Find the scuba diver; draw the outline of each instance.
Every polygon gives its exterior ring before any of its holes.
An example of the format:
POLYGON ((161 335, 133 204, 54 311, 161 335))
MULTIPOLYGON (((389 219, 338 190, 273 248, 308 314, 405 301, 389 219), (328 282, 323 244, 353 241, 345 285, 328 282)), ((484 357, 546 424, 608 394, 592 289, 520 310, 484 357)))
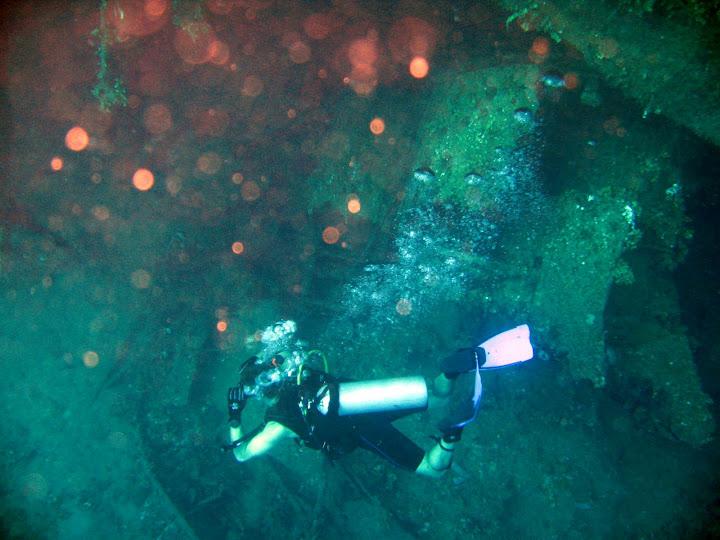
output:
POLYGON ((461 349, 441 361, 441 372, 432 384, 435 395, 445 399, 445 407, 438 427, 441 434, 434 446, 426 452, 392 425, 393 420, 427 409, 429 396, 428 384, 422 376, 416 376, 360 381, 336 377, 330 374, 323 353, 317 350, 305 350, 305 343, 295 338, 296 324, 292 321, 281 321, 266 328, 262 334, 263 350, 242 364, 239 384, 228 390, 229 435, 231 443, 225 447, 240 463, 266 453, 283 439, 293 439, 305 446, 322 451, 332 460, 361 447, 375 453, 398 467, 434 478, 442 476, 452 465, 454 448, 460 440, 463 428, 476 417, 482 393, 480 371, 526 361, 533 357, 528 325, 522 325, 497 335, 476 347, 461 349), (241 427, 242 413, 249 399, 259 399, 267 405, 264 423, 246 434, 241 427), (309 367, 314 358, 322 361, 324 369, 309 367))

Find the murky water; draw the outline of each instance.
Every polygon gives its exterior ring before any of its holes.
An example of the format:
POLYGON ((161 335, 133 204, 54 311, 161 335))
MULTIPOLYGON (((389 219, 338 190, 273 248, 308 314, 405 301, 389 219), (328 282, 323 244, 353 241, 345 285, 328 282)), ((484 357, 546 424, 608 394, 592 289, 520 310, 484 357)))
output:
MULTIPOLYGON (((283 2, 246 0, 101 0, 100 2, 12 2, 3 12, 5 43, 0 54, 5 132, 0 186, 0 525, 4 538, 709 538, 718 536, 718 23, 710 2, 687 12, 661 2, 648 12, 633 3, 283 2), (455 466, 439 480, 408 473, 363 448, 332 462, 323 452, 285 440, 265 455, 240 464, 222 446, 228 443, 226 391, 238 382, 241 364, 254 353, 267 360, 290 346, 307 355, 280 369, 284 388, 295 388, 304 364, 358 380, 438 374, 442 358, 505 330, 529 324, 535 358, 484 374, 482 404, 454 451, 455 466), (263 329, 280 320, 297 321, 297 340, 264 358, 263 329)), ((425 451, 433 447, 440 413, 448 399, 431 396, 429 410, 407 416, 394 424, 425 451)), ((246 430, 264 424, 266 402, 249 398, 241 420, 246 430)))

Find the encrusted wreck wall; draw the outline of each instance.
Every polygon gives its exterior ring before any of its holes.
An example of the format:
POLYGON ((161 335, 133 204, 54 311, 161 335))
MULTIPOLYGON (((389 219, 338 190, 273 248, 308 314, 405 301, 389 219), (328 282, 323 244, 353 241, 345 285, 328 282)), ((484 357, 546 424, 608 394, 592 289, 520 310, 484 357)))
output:
POLYGON ((501 0, 500 4, 510 13, 509 23, 519 25, 523 30, 546 32, 556 40, 568 43, 582 54, 585 62, 600 73, 605 81, 621 90, 625 95, 637 101, 647 114, 661 114, 716 144, 720 144, 720 109, 716 106, 720 94, 720 66, 717 51, 709 48, 698 29, 656 17, 642 17, 635 13, 624 14, 609 2, 586 2, 574 0, 533 1, 525 0, 501 0))

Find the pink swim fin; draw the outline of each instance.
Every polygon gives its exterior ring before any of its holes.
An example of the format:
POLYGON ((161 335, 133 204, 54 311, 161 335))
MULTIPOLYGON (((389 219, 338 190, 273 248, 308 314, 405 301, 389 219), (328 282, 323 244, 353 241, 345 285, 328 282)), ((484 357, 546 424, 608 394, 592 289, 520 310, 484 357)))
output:
POLYGON ((478 346, 485 351, 486 360, 480 367, 484 369, 496 368, 530 360, 533 356, 533 349, 530 340, 529 326, 525 324, 503 332, 487 340, 478 346))

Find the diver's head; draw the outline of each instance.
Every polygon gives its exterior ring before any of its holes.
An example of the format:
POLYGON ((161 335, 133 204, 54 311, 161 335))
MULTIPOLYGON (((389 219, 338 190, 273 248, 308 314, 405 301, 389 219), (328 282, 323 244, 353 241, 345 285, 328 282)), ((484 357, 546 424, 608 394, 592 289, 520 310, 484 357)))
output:
POLYGON ((243 393, 248 396, 257 398, 268 397, 273 397, 269 394, 276 394, 274 390, 278 389, 283 378, 281 371, 279 369, 284 363, 284 356, 275 354, 269 362, 263 361, 259 356, 253 356, 247 359, 240 368, 240 380, 239 384, 243 389, 243 393))
POLYGON ((305 359, 304 344, 293 337, 296 327, 294 321, 281 321, 266 328, 262 335, 263 350, 255 356, 249 358, 242 366, 240 383, 246 395, 259 398, 275 398, 282 387, 287 383, 295 381, 305 359))
POLYGON ((256 355, 248 359, 241 369, 241 378, 240 383, 245 394, 252 397, 274 399, 284 385, 288 383, 295 383, 298 372, 304 361, 304 354, 300 351, 283 351, 273 355, 266 361, 256 355))

